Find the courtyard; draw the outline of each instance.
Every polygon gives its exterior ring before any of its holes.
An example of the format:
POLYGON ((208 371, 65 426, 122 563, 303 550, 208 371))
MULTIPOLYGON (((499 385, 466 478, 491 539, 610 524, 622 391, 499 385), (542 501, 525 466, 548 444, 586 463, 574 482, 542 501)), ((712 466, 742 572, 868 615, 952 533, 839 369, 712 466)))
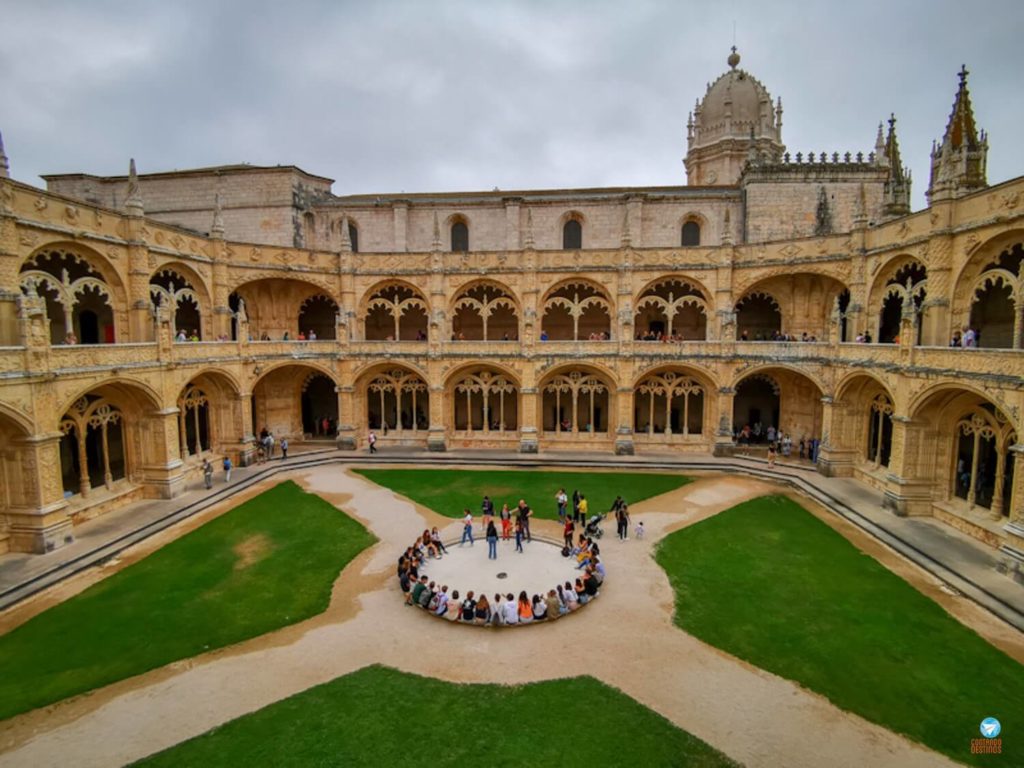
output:
MULTIPOLYGON (((252 470, 253 484, 153 536, 9 609, 0 618, 3 676, 0 766, 63 765, 72 749, 76 765, 249 765, 392 764, 420 746, 423 727, 440 737, 439 764, 591 764, 596 749, 608 764, 928 766, 978 762, 968 748, 983 716, 996 715, 1008 736, 1024 725, 1014 700, 1024 679, 1024 637, 1011 627, 831 511, 769 479, 704 470, 453 466, 430 470, 394 464, 353 466, 332 461, 306 467, 252 470), (559 488, 584 490, 594 501, 591 512, 606 512, 617 487, 630 503, 631 523, 645 522, 645 539, 618 541, 610 515, 599 547, 609 574, 598 601, 562 621, 511 630, 440 622, 404 605, 395 574, 396 558, 423 530, 436 526, 455 550, 462 531, 461 507, 474 511, 477 542, 437 563, 470 580, 499 569, 515 574, 513 542, 501 542, 492 567, 480 531, 479 498, 488 492, 498 508, 524 496, 535 509, 533 537, 560 542, 554 497, 559 488), (588 746, 574 753, 541 736, 568 728, 588 746)), ((1020 747, 1007 736, 1003 759, 1013 762, 1020 747)))

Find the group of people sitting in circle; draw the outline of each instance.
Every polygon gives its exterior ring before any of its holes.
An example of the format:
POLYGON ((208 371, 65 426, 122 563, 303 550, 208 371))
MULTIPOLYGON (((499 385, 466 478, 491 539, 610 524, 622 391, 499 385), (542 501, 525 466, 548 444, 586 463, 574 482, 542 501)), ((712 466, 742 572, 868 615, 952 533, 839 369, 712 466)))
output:
MULTIPOLYGON (((450 591, 448 585, 429 580, 427 561, 441 558, 449 553, 437 527, 423 531, 399 558, 397 573, 406 604, 420 607, 435 616, 454 621, 491 626, 510 626, 553 620, 576 610, 597 596, 606 576, 598 542, 600 516, 587 520, 588 508, 585 496, 575 490, 570 513, 568 495, 561 488, 555 497, 559 520, 563 525, 564 546, 561 554, 574 563, 581 576, 531 596, 524 590, 519 593, 495 594, 491 600, 486 594, 469 591, 463 597, 457 589, 450 591), (577 522, 584 531, 574 538, 577 522)), ((495 560, 497 540, 511 540, 514 531, 516 551, 523 552, 523 543, 532 541, 529 523, 533 512, 523 499, 513 510, 506 503, 496 515, 492 500, 485 495, 482 502, 482 526, 488 545, 488 557, 495 560)), ((618 496, 613 506, 621 539, 625 536, 628 524, 628 506, 618 496)), ((473 515, 468 508, 464 511, 462 545, 473 544, 473 515)))

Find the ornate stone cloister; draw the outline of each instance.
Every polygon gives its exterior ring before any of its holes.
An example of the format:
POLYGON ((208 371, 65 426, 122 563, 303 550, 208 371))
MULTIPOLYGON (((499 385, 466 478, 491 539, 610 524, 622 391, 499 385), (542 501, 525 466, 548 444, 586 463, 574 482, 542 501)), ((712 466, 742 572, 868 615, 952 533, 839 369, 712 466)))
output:
MULTIPOLYGON (((731 455, 740 431, 782 430, 795 443, 818 441, 817 471, 860 481, 881 491, 894 514, 935 516, 989 543, 1024 549, 1024 473, 1018 465, 1024 423, 1023 178, 990 187, 965 172, 959 187, 933 178, 929 207, 914 214, 894 196, 895 138, 871 160, 778 158, 774 142, 744 156, 745 199, 737 186, 446 195, 387 199, 335 198, 303 210, 295 231, 324 247, 244 242, 227 238, 218 195, 207 235, 147 217, 135 174, 119 211, 0 177, 0 550, 48 551, 74 538, 74 524, 141 498, 166 498, 179 494, 206 458, 253 461, 255 437, 265 428, 277 437, 349 450, 364 448, 371 429, 380 446, 430 450, 586 451, 673 456, 731 455), (799 177, 811 206, 803 212, 757 208, 767 184, 799 177), (846 187, 824 188, 829 173, 852 179, 846 187), (773 230, 789 215, 793 236, 773 230)), ((690 160, 700 178, 728 170, 739 160, 716 155, 695 126, 690 160)), ((949 130, 936 163, 952 163, 966 151, 949 130)), ((963 78, 951 126, 966 99, 963 78)))

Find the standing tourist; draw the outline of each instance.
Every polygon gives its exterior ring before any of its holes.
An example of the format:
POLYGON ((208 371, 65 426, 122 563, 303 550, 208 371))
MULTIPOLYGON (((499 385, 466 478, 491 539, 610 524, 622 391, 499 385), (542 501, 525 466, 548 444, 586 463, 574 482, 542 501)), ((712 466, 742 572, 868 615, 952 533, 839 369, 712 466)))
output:
POLYGON ((498 536, 496 527, 492 519, 488 521, 486 531, 486 538, 488 545, 488 559, 497 559, 497 544, 498 536))
POLYGON ((522 543, 523 533, 523 528, 521 523, 517 518, 515 525, 515 546, 517 552, 522 553, 523 551, 522 543))
POLYGON ((281 442, 282 460, 287 459, 287 456, 289 445, 287 438, 283 438, 281 442))
POLYGON ((532 539, 530 529, 530 518, 532 515, 532 511, 526 503, 524 499, 520 499, 518 506, 518 520, 527 541, 532 543, 532 539))
POLYGON ((510 539, 511 525, 511 513, 506 502, 505 504, 504 502, 500 515, 502 530, 502 539, 506 541, 510 539))
POLYGON ((482 524, 485 528, 492 519, 494 512, 494 506, 488 495, 484 495, 481 506, 482 516, 482 524))
POLYGON ((567 512, 568 498, 564 489, 561 487, 556 495, 556 501, 559 520, 564 521, 567 512))
POLYGON ((572 518, 567 515, 564 524, 563 534, 565 547, 571 550, 573 545, 573 538, 575 530, 575 526, 572 518))
POLYGON ((473 532, 472 531, 473 518, 470 511, 467 507, 464 512, 463 522, 464 526, 462 538, 460 542, 460 548, 464 545, 467 540, 468 540, 472 547, 474 544, 473 532))
POLYGON ((204 459, 202 467, 203 476, 206 489, 211 489, 213 482, 213 467, 208 459, 204 459))
POLYGON ((573 507, 573 518, 574 522, 579 522, 579 504, 581 496, 579 491, 574 489, 572 497, 573 507))
POLYGON ((580 494, 579 507, 579 514, 581 519, 582 527, 585 529, 588 520, 589 504, 584 494, 580 494))
POLYGON ((371 430, 368 436, 369 453, 373 454, 377 452, 376 446, 377 438, 375 432, 371 430))
POLYGON ((768 462, 768 468, 774 468, 775 466, 776 456, 775 443, 769 443, 767 456, 768 462))
POLYGON ((233 466, 232 462, 229 456, 224 456, 223 463, 223 468, 225 472, 225 483, 230 482, 231 477, 231 473, 233 466))

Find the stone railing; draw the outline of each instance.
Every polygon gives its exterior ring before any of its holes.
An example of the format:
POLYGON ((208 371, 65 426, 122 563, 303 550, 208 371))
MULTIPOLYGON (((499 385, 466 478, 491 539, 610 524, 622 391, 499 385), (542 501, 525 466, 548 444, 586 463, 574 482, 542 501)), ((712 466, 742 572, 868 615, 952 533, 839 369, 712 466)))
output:
POLYGON ((703 341, 661 342, 627 341, 535 341, 530 348, 518 341, 446 341, 436 346, 424 341, 317 341, 213 342, 184 342, 171 344, 169 355, 154 342, 64 346, 59 345, 40 350, 14 346, 0 346, 0 376, 11 378, 48 371, 97 370, 150 366, 170 362, 187 365, 244 360, 306 360, 377 357, 382 358, 424 357, 432 352, 446 357, 485 361, 491 357, 527 357, 577 360, 616 357, 653 361, 720 360, 746 359, 754 362, 806 364, 836 363, 848 367, 926 369, 953 376, 960 374, 1024 378, 1024 351, 1008 349, 929 347, 904 347, 894 344, 875 344, 811 342, 703 341))

